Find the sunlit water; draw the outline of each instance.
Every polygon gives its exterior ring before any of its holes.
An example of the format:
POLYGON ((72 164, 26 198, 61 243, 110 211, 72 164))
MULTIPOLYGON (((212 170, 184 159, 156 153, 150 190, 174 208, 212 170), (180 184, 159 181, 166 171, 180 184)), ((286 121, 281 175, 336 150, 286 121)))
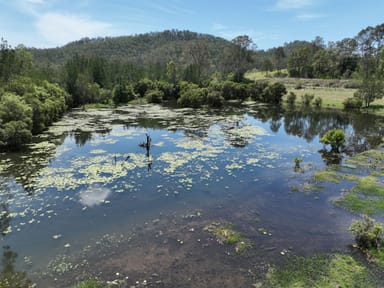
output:
POLYGON ((222 287, 236 283, 250 285, 257 277, 249 273, 241 273, 242 269, 259 273, 266 263, 275 263, 290 255, 310 255, 321 252, 346 251, 353 240, 347 229, 355 215, 331 204, 329 200, 340 195, 340 187, 327 184, 319 191, 300 189, 314 171, 325 168, 327 162, 319 151, 324 147, 319 142, 319 135, 331 128, 338 127, 346 131, 349 141, 349 153, 363 150, 376 145, 381 137, 381 119, 358 115, 344 115, 333 112, 282 112, 261 106, 247 106, 220 113, 213 111, 172 110, 156 106, 123 107, 117 110, 78 111, 66 116, 23 154, 1 154, 1 216, 2 246, 8 245, 18 255, 14 269, 27 272, 27 277, 44 286, 65 287, 89 276, 98 276, 105 281, 119 279, 135 285, 151 284, 155 287, 177 287, 183 283, 187 287, 222 287), (254 243, 246 255, 237 255, 232 247, 219 244, 203 227, 214 221, 229 222, 254 243), (300 172, 294 169, 294 157, 303 158, 300 172), (150 146, 146 148, 147 135, 151 138, 150 146))

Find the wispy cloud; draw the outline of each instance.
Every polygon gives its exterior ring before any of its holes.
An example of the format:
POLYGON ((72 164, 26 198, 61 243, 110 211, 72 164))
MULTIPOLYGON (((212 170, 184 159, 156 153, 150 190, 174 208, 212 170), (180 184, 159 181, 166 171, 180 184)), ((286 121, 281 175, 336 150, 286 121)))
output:
POLYGON ((192 10, 186 9, 182 6, 175 4, 169 4, 165 5, 157 4, 152 2, 150 3, 145 3, 148 8, 164 13, 172 15, 191 15, 195 14, 192 10))
POLYGON ((47 13, 39 16, 36 25, 40 34, 49 42, 56 45, 62 45, 74 40, 76 40, 85 37, 93 37, 106 35, 108 30, 111 26, 110 24, 104 22, 96 21, 77 15, 69 15, 57 13, 47 13))
POLYGON ((277 0, 276 5, 275 3, 275 8, 281 10, 294 10, 306 8, 312 6, 316 3, 316 0, 277 0))
POLYGON ((298 14, 300 15, 296 15, 296 19, 300 20, 301 21, 308 21, 317 19, 324 18, 327 16, 323 14, 298 14))
MULTIPOLYGON (((113 25, 105 22, 95 20, 85 15, 73 14, 57 12, 58 5, 56 1, 42 0, 16 0, 15 3, 19 11, 30 17, 33 22, 32 28, 33 26, 36 32, 43 37, 44 45, 62 45, 75 40, 85 37, 94 37, 107 35, 113 25)), ((78 0, 77 5, 89 5, 89 0, 78 0)))

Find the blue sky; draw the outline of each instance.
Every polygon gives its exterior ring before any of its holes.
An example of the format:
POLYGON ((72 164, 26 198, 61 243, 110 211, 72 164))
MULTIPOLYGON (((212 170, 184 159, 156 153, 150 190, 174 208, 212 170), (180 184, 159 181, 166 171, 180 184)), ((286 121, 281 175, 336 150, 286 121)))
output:
POLYGON ((268 49, 295 40, 312 40, 317 36, 323 37, 326 42, 340 40, 346 37, 353 37, 363 28, 384 23, 384 0, 378 0, 225 0, 123 0, 0 0, 0 36, 14 46, 22 43, 28 47, 56 47, 84 37, 96 37, 128 35, 172 29, 187 30, 216 35, 230 40, 237 36, 246 34, 251 37, 259 49, 268 49))

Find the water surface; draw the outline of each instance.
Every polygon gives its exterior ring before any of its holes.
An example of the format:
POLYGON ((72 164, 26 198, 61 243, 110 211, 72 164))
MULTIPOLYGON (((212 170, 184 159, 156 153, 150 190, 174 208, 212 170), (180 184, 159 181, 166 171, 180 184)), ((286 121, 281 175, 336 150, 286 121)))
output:
POLYGON ((322 252, 346 251, 353 240, 347 229, 355 215, 332 205, 329 199, 340 195, 340 187, 327 184, 321 190, 301 189, 313 172, 330 164, 319 141, 319 135, 332 128, 340 128, 346 131, 349 144, 342 158, 375 146, 381 141, 382 119, 371 116, 330 111, 284 111, 254 104, 222 111, 196 111, 188 109, 171 109, 149 105, 85 111, 73 111, 56 124, 23 153, 0 155, 1 218, 2 246, 9 246, 6 260, 14 266, 15 271, 26 271, 28 277, 43 287, 68 287, 89 276, 97 276, 104 280, 119 280, 129 285, 157 287, 243 287, 256 282, 260 274, 267 271, 269 263, 278 263, 290 255, 311 255, 322 252), (238 255, 232 246, 218 244, 215 238, 203 229, 214 221, 230 223, 253 243, 245 255, 238 255), (303 158, 300 172, 294 169, 294 157, 303 158), (150 147, 143 146, 148 137, 152 138, 150 147))

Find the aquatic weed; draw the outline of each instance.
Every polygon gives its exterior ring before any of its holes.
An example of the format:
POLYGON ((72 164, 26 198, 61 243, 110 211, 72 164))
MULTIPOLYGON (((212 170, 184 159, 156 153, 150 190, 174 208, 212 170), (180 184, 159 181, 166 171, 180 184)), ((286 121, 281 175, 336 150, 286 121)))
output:
POLYGON ((309 258, 297 257, 286 258, 286 262, 280 267, 274 267, 270 269, 267 275, 267 279, 261 287, 282 287, 286 288, 303 287, 320 287, 324 288, 345 287, 377 287, 376 282, 369 270, 350 256, 339 254, 327 254, 325 255, 316 255, 309 258))

